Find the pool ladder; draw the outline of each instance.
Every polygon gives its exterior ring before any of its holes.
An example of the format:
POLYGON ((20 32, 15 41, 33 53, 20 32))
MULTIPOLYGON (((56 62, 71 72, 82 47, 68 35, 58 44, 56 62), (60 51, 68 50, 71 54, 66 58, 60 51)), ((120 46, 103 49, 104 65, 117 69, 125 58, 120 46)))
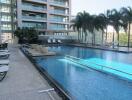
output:
POLYGON ((50 92, 55 90, 53 89, 55 88, 49 88, 51 89, 46 89, 38 91, 38 93, 47 93, 52 100, 55 100, 53 96, 52 96, 50 92))

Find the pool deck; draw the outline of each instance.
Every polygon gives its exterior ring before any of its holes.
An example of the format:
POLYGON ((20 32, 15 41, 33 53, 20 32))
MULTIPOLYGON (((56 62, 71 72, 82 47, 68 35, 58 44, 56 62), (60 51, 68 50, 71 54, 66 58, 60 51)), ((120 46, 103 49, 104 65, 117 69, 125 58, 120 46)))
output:
POLYGON ((132 48, 124 47, 116 47, 112 48, 114 47, 101 46, 94 46, 82 43, 72 44, 73 43, 69 44, 66 45, 69 45, 83 47, 92 48, 97 49, 106 50, 118 52, 127 53, 132 53, 132 48))
POLYGON ((11 45, 10 47, 9 45, 9 49, 11 53, 10 60, 10 69, 5 78, 1 83, 0 81, 0 100, 62 100, 55 91, 50 91, 48 94, 47 92, 39 93, 38 91, 49 89, 51 89, 52 88, 45 79, 44 79, 33 65, 23 54, 19 49, 17 46, 15 46, 11 45))

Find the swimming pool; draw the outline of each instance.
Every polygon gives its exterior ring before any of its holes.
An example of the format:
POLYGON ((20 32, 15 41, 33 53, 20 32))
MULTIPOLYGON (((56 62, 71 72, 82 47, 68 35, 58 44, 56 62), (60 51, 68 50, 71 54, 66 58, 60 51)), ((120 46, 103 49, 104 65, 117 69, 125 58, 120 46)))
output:
MULTIPOLYGON (((90 68, 77 63, 66 59, 66 55, 70 55, 70 56, 82 59, 84 60, 80 63, 84 63, 83 64, 90 62, 107 66, 111 66, 112 68, 116 68, 120 65, 123 66, 120 71, 126 71, 131 74, 132 58, 132 54, 120 53, 116 52, 106 51, 94 49, 85 48, 69 46, 53 46, 48 48, 50 49, 48 50, 55 51, 62 54, 57 56, 47 57, 40 57, 36 58, 37 63, 48 72, 53 79, 54 79, 67 91, 77 100, 131 100, 132 96, 132 83, 127 81, 128 80, 123 80, 110 74, 104 73, 101 72, 90 68), (130 70, 126 69, 127 66, 129 66, 130 70)), ((126 79, 130 79, 127 76, 126 79)))

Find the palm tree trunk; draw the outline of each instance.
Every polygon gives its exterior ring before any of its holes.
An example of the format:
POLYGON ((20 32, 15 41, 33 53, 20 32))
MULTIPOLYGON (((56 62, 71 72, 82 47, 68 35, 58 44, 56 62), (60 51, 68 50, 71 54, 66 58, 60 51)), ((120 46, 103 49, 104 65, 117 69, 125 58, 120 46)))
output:
POLYGON ((79 31, 78 33, 78 42, 79 40, 79 31))
POLYGON ((107 40, 107 34, 108 36, 107 32, 108 34, 108 29, 106 27, 106 36, 105 43, 107 40))
POLYGON ((82 32, 82 43, 83 41, 83 30, 82 32))
POLYGON ((104 40, 103 42, 104 32, 102 30, 102 46, 103 44, 104 40))
POLYGON ((92 37, 92 45, 96 44, 95 43, 95 34, 93 32, 92 37))
POLYGON ((95 32, 94 34, 94 46, 95 44, 95 32))
POLYGON ((114 30, 113 32, 113 42, 112 43, 114 49, 114 30))
POLYGON ((118 48, 119 46, 119 32, 117 33, 118 37, 117 36, 118 43, 118 48))
POLYGON ((129 26, 128 33, 128 49, 130 46, 130 22, 129 24, 128 28, 129 26))

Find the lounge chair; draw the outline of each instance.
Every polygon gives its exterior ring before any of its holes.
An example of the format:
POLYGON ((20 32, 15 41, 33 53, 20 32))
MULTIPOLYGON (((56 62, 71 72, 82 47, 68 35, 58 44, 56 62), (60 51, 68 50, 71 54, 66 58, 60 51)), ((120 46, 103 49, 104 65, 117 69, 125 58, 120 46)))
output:
POLYGON ((55 43, 57 43, 55 38, 54 40, 53 38, 52 42, 55 43))
POLYGON ((0 66, 0 81, 2 81, 5 77, 9 69, 9 66, 0 66))
POLYGON ((9 52, 0 52, 0 59, 5 59, 9 58, 10 54, 9 52))
POLYGON ((62 41, 60 40, 57 41, 58 43, 62 43, 62 41))
POLYGON ((0 50, 0 54, 2 52, 9 52, 9 50, 0 50))
POLYGON ((48 38, 47 42, 50 43, 52 43, 50 38, 49 40, 48 38))
POLYGON ((0 60, 0 66, 3 65, 8 65, 9 64, 9 60, 0 60))

